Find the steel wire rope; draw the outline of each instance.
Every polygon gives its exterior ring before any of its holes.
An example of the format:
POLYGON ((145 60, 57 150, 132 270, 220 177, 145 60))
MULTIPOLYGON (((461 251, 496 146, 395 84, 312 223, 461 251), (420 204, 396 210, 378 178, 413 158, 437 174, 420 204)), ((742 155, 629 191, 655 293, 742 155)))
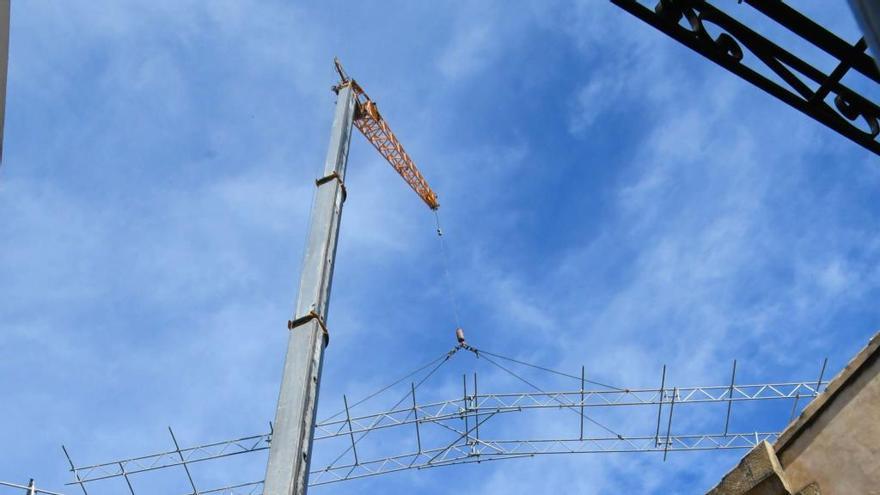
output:
MULTIPOLYGON (((348 409, 351 409, 375 397, 393 387, 408 378, 418 373, 450 355, 451 351, 447 351, 439 356, 416 369, 404 376, 361 399, 351 404, 348 409)), ((345 408, 338 412, 318 422, 318 424, 324 423, 333 419, 339 416, 345 412, 345 408)))
MULTIPOLYGON (((438 210, 433 210, 435 218, 435 222, 437 231, 442 263, 445 276, 449 301, 457 328, 461 328, 460 314, 458 303, 453 286, 451 272, 449 268, 449 263, 446 244, 438 210)), ((495 357, 538 369, 551 373, 581 381, 581 377, 576 376, 555 370, 497 354, 477 349, 478 351, 495 357)), ((618 391, 626 391, 626 389, 591 380, 584 380, 584 382, 589 383, 618 391)))
POLYGON ((461 322, 458 302, 454 291, 448 257, 446 244, 443 231, 440 220, 439 211, 437 209, 433 210, 440 251, 441 261, 445 275, 447 294, 452 311, 456 328, 461 328, 461 322))
MULTIPOLYGON (((448 352, 443 360, 438 364, 425 376, 409 391, 389 409, 393 411, 417 389, 441 367, 450 360, 450 359, 461 347, 457 345, 452 351, 448 352)), ((322 471, 328 471, 346 454, 352 450, 355 446, 359 442, 372 431, 375 426, 384 418, 380 415, 358 438, 328 465, 322 471)), ((354 464, 352 468, 356 467, 359 464, 354 464)))
POLYGON ((569 409, 576 414, 589 421, 597 426, 614 435, 619 439, 624 440, 623 436, 608 427, 584 414, 574 409, 575 405, 571 403, 567 403, 543 390, 529 381, 491 359, 486 356, 487 361, 535 389, 549 397, 551 397, 557 402, 569 409))
MULTIPOLYGON (((547 372, 574 379, 581 381, 581 377, 569 374, 556 370, 533 364, 480 349, 474 348, 479 354, 484 354, 534 368, 547 372)), ((613 390, 625 392, 627 389, 614 386, 591 380, 583 379, 584 382, 608 388, 613 390)))

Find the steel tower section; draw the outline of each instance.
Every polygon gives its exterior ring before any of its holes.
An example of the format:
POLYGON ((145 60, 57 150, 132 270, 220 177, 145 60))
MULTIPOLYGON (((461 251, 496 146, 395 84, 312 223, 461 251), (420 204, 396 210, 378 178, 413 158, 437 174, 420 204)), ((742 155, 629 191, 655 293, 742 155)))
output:
POLYGON ((289 340, 276 412, 263 493, 267 495, 301 495, 306 493, 324 349, 330 340, 326 322, 342 208, 346 195, 344 181, 356 101, 350 82, 336 87, 337 100, 329 147, 322 177, 316 180, 317 189, 313 205, 294 318, 288 322, 289 340))

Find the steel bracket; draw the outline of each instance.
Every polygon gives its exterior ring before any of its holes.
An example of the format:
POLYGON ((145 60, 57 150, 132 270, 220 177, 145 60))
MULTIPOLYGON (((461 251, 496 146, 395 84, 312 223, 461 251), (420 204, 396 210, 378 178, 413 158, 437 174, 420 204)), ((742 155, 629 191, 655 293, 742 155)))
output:
POLYGON ((288 330, 292 330, 309 322, 315 319, 322 330, 325 348, 329 345, 330 333, 322 317, 314 311, 312 311, 308 314, 293 320, 288 320, 287 325, 288 330))
POLYGON ((342 202, 344 203, 347 197, 347 190, 344 182, 338 172, 335 171, 328 175, 315 180, 316 187, 319 187, 333 180, 337 180, 342 190, 342 202))

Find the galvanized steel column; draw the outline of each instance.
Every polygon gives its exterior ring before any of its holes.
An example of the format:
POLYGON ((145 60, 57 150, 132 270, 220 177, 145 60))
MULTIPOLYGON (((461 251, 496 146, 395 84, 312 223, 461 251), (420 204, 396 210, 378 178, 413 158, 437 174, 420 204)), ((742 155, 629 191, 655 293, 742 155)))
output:
POLYGON ((339 88, 329 147, 324 168, 324 176, 316 181, 317 187, 302 270, 296 310, 290 332, 275 420, 263 493, 267 495, 301 495, 306 493, 316 410, 325 342, 323 325, 327 315, 340 220, 345 194, 343 183, 346 167, 355 107, 355 96, 350 85, 346 84, 339 88))

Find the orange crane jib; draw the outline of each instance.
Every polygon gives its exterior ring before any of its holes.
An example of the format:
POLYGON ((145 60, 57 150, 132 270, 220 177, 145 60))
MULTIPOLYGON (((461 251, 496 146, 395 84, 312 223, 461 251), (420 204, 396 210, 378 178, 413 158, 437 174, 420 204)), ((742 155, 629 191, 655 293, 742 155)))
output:
POLYGON ((338 60, 335 60, 336 68, 342 80, 341 85, 350 84, 356 96, 357 102, 357 107, 354 119, 354 124, 378 151, 432 210, 439 208, 437 196, 419 170, 379 112, 376 103, 372 101, 360 86, 346 74, 338 60))

